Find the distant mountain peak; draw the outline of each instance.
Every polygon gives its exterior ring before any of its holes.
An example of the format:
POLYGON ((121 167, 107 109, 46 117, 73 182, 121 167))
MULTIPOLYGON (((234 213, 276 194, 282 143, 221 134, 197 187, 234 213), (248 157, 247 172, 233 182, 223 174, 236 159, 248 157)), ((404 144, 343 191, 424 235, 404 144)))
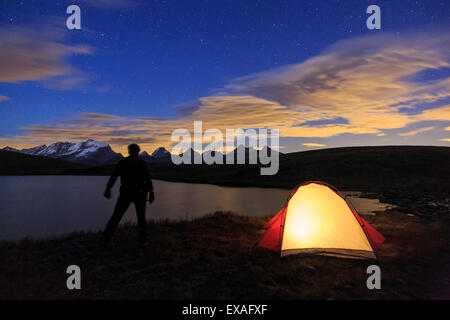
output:
POLYGON ((106 142, 98 141, 91 139, 85 141, 71 142, 56 142, 48 146, 42 145, 35 147, 15 151, 27 154, 61 159, 69 161, 83 163, 93 165, 99 165, 116 163, 119 159, 123 157, 121 154, 114 152, 106 142))
POLYGON ((139 158, 140 158, 145 161, 151 161, 151 156, 145 151, 144 151, 139 154, 139 158))
POLYGON ((47 148, 48 147, 44 144, 45 145, 40 145, 35 147, 23 149, 22 148, 19 152, 32 155, 37 155, 41 152, 47 148))
POLYGON ((153 163, 167 163, 171 162, 171 155, 169 151, 168 151, 163 147, 158 147, 150 156, 146 151, 140 152, 139 157, 143 160, 153 163))
POLYGON ((20 152, 20 150, 7 146, 2 149, 2 150, 14 152, 20 152))
POLYGON ((168 151, 163 147, 159 147, 152 153, 151 157, 156 158, 158 158, 170 156, 170 152, 168 151))

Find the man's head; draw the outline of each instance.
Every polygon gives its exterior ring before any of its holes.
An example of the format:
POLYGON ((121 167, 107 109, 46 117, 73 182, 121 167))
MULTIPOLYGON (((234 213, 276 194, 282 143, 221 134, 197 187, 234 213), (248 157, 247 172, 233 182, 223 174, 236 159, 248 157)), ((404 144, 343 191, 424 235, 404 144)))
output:
POLYGON ((140 147, 136 144, 130 144, 128 147, 128 151, 129 155, 134 156, 135 156, 139 155, 140 149, 140 147))

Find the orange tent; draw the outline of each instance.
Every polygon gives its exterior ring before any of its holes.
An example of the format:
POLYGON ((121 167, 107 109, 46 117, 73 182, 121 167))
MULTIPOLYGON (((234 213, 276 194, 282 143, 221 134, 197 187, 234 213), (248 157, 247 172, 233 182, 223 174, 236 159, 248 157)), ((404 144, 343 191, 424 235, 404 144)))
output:
POLYGON ((321 182, 307 182, 296 188, 290 194, 286 206, 265 225, 267 231, 257 244, 262 247, 279 252, 281 256, 304 253, 326 255, 350 258, 376 258, 375 253, 386 238, 360 217, 349 201, 333 187, 321 182))

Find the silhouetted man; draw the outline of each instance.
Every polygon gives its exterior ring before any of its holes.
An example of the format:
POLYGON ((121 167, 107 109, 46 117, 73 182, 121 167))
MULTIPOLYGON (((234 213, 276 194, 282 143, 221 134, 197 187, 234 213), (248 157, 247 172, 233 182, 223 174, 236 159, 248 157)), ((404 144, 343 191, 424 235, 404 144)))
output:
POLYGON ((121 181, 120 194, 116 203, 112 217, 110 218, 102 235, 101 247, 106 247, 113 233, 130 204, 133 202, 136 208, 138 228, 138 239, 140 244, 144 246, 148 246, 147 237, 147 230, 145 213, 147 197, 147 193, 150 192, 150 199, 154 199, 153 188, 146 162, 139 158, 140 147, 136 144, 130 144, 128 147, 129 156, 120 160, 116 166, 107 184, 104 196, 109 199, 111 196, 111 189, 120 174, 121 181))

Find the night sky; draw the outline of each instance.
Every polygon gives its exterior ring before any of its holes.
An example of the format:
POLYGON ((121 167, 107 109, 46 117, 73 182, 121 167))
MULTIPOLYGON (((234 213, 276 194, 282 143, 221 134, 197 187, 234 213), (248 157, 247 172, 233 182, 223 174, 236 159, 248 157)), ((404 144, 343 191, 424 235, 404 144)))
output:
POLYGON ((112 0, 85 1, 33 1, 0 0, 0 146, 29 147, 61 141, 76 141, 90 138, 110 143, 114 150, 123 152, 127 143, 138 142, 149 152, 159 146, 170 148, 170 133, 177 128, 191 128, 193 120, 204 120, 203 128, 280 128, 282 152, 351 145, 390 145, 395 144, 450 145, 450 1, 349 1, 267 1, 225 1, 221 0, 147 1, 112 0), (67 30, 66 25, 66 7, 76 3, 81 9, 82 30, 67 30), (368 30, 366 9, 371 3, 381 7, 381 30, 368 30))

